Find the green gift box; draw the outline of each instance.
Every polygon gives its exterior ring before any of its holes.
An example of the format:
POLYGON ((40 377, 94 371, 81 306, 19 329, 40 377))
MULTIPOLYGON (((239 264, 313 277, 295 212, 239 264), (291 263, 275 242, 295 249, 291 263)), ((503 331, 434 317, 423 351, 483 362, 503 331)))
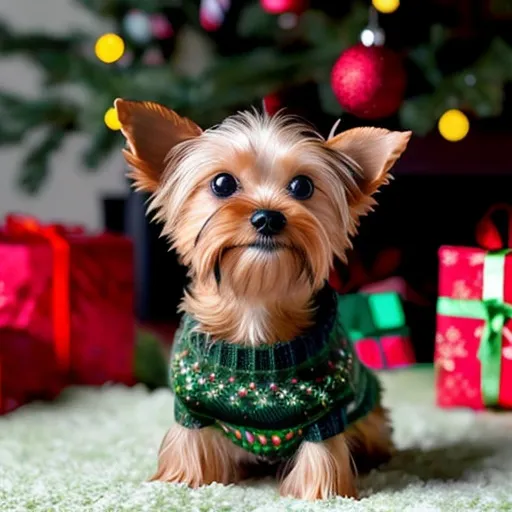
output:
POLYGON ((415 355, 410 340, 410 335, 406 320, 401 298, 396 292, 371 293, 370 294, 360 293, 343 295, 339 297, 338 306, 338 315, 349 339, 354 345, 357 354, 362 363, 373 369, 390 369, 404 367, 416 364, 415 355))

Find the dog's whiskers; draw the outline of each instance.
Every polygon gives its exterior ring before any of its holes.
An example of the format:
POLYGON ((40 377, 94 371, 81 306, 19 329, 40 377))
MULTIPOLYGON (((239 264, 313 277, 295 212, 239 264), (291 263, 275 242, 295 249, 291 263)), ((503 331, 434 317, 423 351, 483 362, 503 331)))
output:
POLYGON ((309 283, 312 287, 314 284, 314 273, 310 262, 307 257, 306 251, 292 244, 287 244, 283 242, 268 240, 262 240, 244 244, 234 245, 228 246, 219 252, 214 265, 213 271, 217 287, 220 287, 222 276, 221 264, 224 256, 230 251, 234 249, 256 249, 270 253, 280 250, 289 250, 297 255, 301 264, 299 275, 306 274, 309 283))
POLYGON ((216 283, 218 288, 220 288, 221 280, 221 262, 222 254, 221 252, 215 262, 214 269, 214 274, 216 283))
POLYGON ((305 250, 301 249, 297 249, 297 251, 301 259, 302 265, 302 267, 301 274, 305 272, 309 281, 310 285, 313 286, 314 284, 314 273, 310 263, 307 257, 305 250))
POLYGON ((194 248, 196 247, 205 230, 208 225, 212 220, 222 209, 222 207, 220 207, 214 211, 207 219, 202 226, 195 239, 194 244, 194 248))

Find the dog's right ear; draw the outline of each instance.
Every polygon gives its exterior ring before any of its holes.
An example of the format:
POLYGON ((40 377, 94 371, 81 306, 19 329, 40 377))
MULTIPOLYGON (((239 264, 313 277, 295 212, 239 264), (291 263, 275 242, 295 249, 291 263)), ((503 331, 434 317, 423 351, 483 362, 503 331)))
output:
POLYGON ((165 160, 171 149, 181 142, 199 136, 202 132, 201 128, 191 121, 181 117, 172 110, 157 103, 149 102, 128 101, 121 99, 116 99, 114 103, 121 126, 121 130, 127 141, 128 148, 122 151, 125 158, 132 169, 130 176, 134 181, 135 188, 140 191, 155 192, 166 164, 165 160))

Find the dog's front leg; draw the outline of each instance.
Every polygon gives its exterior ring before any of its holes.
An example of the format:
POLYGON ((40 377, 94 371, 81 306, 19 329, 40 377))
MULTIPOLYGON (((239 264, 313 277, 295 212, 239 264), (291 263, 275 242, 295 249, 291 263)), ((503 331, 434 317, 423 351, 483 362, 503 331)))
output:
POLYGON ((291 470, 281 483, 280 492, 282 496, 289 496, 299 499, 307 500, 326 499, 335 496, 357 498, 357 493, 351 456, 345 434, 341 434, 322 442, 304 442, 300 448, 295 458, 292 462, 293 466, 291 470))
POLYGON ((184 483, 191 487, 195 488, 215 482, 226 484, 237 482, 240 478, 240 471, 239 464, 240 456, 239 449, 235 446, 215 427, 208 427, 197 429, 190 429, 175 423, 168 431, 160 447, 158 461, 158 469, 150 481, 162 481, 172 483, 184 483))

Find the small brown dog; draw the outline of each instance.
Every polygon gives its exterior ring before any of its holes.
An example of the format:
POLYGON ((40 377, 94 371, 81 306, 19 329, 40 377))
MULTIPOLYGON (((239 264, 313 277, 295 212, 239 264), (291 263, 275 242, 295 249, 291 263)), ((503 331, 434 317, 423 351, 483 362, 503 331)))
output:
POLYGON ((191 284, 183 300, 184 321, 175 345, 171 363, 176 423, 170 428, 160 448, 158 470, 153 479, 196 487, 213 482, 231 484, 249 475, 243 470, 258 462, 280 465, 281 494, 303 499, 321 499, 336 495, 357 497, 353 461, 374 465, 388 459, 393 448, 386 411, 380 406, 380 388, 376 377, 357 361, 337 319, 337 299, 326 281, 335 256, 343 260, 361 217, 376 204, 372 196, 389 178, 388 172, 407 146, 411 133, 374 128, 355 128, 325 140, 293 118, 280 115, 270 117, 253 112, 234 115, 214 129, 204 130, 159 104, 118 100, 114 103, 128 146, 124 153, 137 189, 153 193, 150 206, 186 267, 190 268, 191 284))

